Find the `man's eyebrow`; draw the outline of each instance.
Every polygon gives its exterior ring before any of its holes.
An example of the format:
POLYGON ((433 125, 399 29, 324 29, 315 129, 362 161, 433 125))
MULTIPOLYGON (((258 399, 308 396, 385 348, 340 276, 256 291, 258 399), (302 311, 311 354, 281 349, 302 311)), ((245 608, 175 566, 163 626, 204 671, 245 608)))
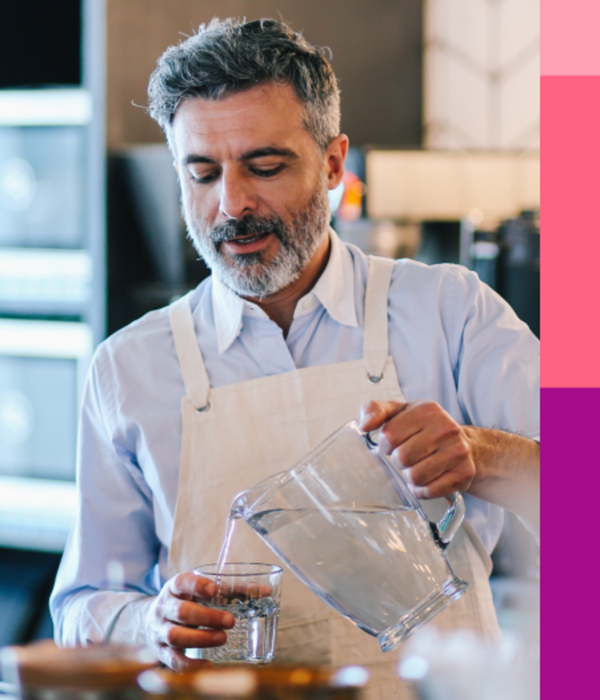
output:
POLYGON ((243 153, 240 160, 249 160, 269 156, 280 156, 292 159, 296 159, 300 156, 296 152, 291 149, 283 147, 275 147, 270 146, 266 147, 262 147, 243 153))
MULTIPOLYGON (((279 147, 268 146, 264 147, 260 147, 244 153, 240 156, 239 160, 244 161, 269 156, 279 156, 291 159, 298 159, 300 155, 291 149, 284 147, 279 147)), ((198 155, 194 154, 190 154, 184 158, 184 165, 194 164, 198 163, 203 164, 216 164, 217 161, 207 156, 198 155)))
POLYGON ((215 164, 216 162, 215 160, 205 156, 190 154, 184 158, 184 165, 199 163, 215 164))

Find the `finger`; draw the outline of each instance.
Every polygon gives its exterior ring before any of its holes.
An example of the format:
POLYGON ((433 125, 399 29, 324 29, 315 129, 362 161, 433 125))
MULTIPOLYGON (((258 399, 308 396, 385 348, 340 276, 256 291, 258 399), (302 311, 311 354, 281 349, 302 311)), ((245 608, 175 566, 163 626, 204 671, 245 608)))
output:
POLYGON ((217 592, 218 588, 216 583, 209 579, 195 574, 191 572, 187 572, 176 575, 168 581, 168 589, 174 596, 184 598, 194 597, 207 600, 215 596, 217 592))
POLYGON ((389 447, 388 454, 395 465, 401 469, 407 469, 415 466, 433 456, 437 451, 436 447, 433 441, 427 438, 425 430, 411 436, 395 448, 389 447))
POLYGON ((454 462, 445 460, 442 455, 436 453, 413 467, 404 469, 401 475, 409 485, 414 495, 418 498, 435 498, 448 495, 455 491, 464 491, 468 489, 473 479, 475 470, 472 464, 467 460, 454 462))
MULTIPOLYGON (((419 487, 426 487, 432 482, 441 477, 448 469, 448 465, 442 461, 436 453, 416 465, 409 467, 404 467, 401 473, 403 478, 410 486, 419 487)), ((393 462, 397 462, 395 451, 392 455, 393 462)))
MULTIPOLYGON (((428 425, 419 430, 414 426, 410 426, 401 437, 397 446, 391 444, 384 438, 380 438, 380 445, 384 439, 383 446, 389 446, 389 453, 394 463, 401 468, 405 468, 414 466, 434 455, 452 447, 452 439, 448 436, 440 436, 436 433, 435 426, 428 425), (411 427, 415 432, 408 434, 411 427)), ((448 454, 447 459, 451 458, 448 454)))
POLYGON ((426 453, 430 453, 432 449, 439 449, 439 445, 447 440, 460 438, 460 427, 436 402, 426 401, 416 401, 407 404, 402 412, 392 418, 383 426, 378 439, 381 451, 385 454, 390 454, 392 450, 409 440, 412 436, 419 435, 418 442, 412 444, 422 445, 426 453))
MULTIPOLYGON (((413 423, 404 423, 399 415, 398 423, 394 419, 389 423, 387 423, 379 434, 378 439, 378 451, 382 454, 390 456, 395 454, 395 461, 399 467, 409 466, 413 463, 409 461, 410 449, 405 456, 401 448, 410 440, 413 447, 423 446, 416 451, 423 452, 427 450, 436 450, 433 441, 427 440, 424 435, 424 427, 413 423)), ((406 413, 402 413, 402 418, 405 414, 406 413)))
POLYGON ((421 486, 409 485, 410 490, 416 498, 426 500, 444 497, 456 492, 465 490, 458 486, 455 475, 450 472, 446 472, 438 478, 432 481, 425 486, 421 486))
MULTIPOLYGON (((403 466, 408 467, 408 479, 416 486, 426 486, 446 473, 450 474, 455 483, 454 490, 467 490, 475 476, 476 470, 475 464, 467 446, 464 441, 448 436, 437 443, 436 448, 431 454, 420 460, 411 463, 405 462, 403 466)), ((397 449, 397 455, 394 462, 403 457, 404 444, 397 449)))
POLYGON ((164 613, 165 619, 175 623, 193 627, 203 626, 218 629, 231 629, 235 623, 235 618, 231 613, 173 597, 165 605, 164 613))
POLYGON ((159 642, 178 649, 213 647, 225 644, 227 637, 226 631, 220 630, 198 629, 170 623, 166 622, 162 627, 158 637, 159 642))

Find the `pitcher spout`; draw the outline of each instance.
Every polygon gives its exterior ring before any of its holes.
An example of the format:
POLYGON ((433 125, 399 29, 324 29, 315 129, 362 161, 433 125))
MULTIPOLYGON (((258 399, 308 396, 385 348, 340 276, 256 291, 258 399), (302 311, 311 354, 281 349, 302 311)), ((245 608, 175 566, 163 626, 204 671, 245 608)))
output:
POLYGON ((248 489, 237 494, 232 502, 230 512, 230 517, 234 519, 248 519, 251 515, 253 511, 253 505, 257 499, 256 488, 248 489))
POLYGON ((230 514, 233 519, 243 519, 247 522, 268 501, 279 487, 290 479, 290 472, 286 471, 277 473, 265 479, 252 488, 242 491, 236 495, 232 503, 230 514))

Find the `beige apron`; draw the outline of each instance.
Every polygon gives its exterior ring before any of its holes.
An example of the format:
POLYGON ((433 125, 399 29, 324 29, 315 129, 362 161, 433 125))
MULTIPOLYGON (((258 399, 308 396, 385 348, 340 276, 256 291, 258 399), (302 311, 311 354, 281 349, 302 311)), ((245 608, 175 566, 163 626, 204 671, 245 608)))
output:
MULTIPOLYGON (((360 406, 369 400, 404 400, 392 359, 388 354, 387 299, 393 264, 392 260, 371 257, 365 302, 363 359, 307 368, 211 389, 195 334, 188 296, 177 301, 170 308, 171 325, 186 391, 182 401, 183 433, 178 495, 169 558, 169 576, 200 564, 216 561, 222 541, 229 509, 235 495, 277 472, 288 468, 344 423, 358 417, 360 406)), ((321 601, 288 570, 283 576, 283 597, 276 651, 277 661, 334 665, 363 664, 372 672, 367 700, 413 699, 410 689, 396 678, 397 652, 382 653, 378 642, 321 601)), ((488 581, 489 558, 472 529, 463 531, 451 545, 456 572, 472 584, 465 595, 435 619, 443 627, 469 627, 494 635, 497 627, 488 581)), ((233 537, 229 561, 257 561, 282 564, 246 523, 239 522, 233 537)))

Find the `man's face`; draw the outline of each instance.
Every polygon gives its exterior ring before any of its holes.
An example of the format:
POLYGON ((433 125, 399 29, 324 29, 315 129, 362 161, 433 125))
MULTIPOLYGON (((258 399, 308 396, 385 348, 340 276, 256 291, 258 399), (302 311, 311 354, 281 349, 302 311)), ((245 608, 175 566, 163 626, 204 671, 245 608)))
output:
POLYGON ((171 139, 181 186, 183 211, 189 234, 197 250, 218 277, 232 289, 243 296, 264 297, 277 293, 300 277, 326 232, 330 216, 327 195, 331 182, 327 161, 304 126, 302 107, 291 87, 269 83, 219 100, 187 99, 179 106, 172 124, 171 139))

